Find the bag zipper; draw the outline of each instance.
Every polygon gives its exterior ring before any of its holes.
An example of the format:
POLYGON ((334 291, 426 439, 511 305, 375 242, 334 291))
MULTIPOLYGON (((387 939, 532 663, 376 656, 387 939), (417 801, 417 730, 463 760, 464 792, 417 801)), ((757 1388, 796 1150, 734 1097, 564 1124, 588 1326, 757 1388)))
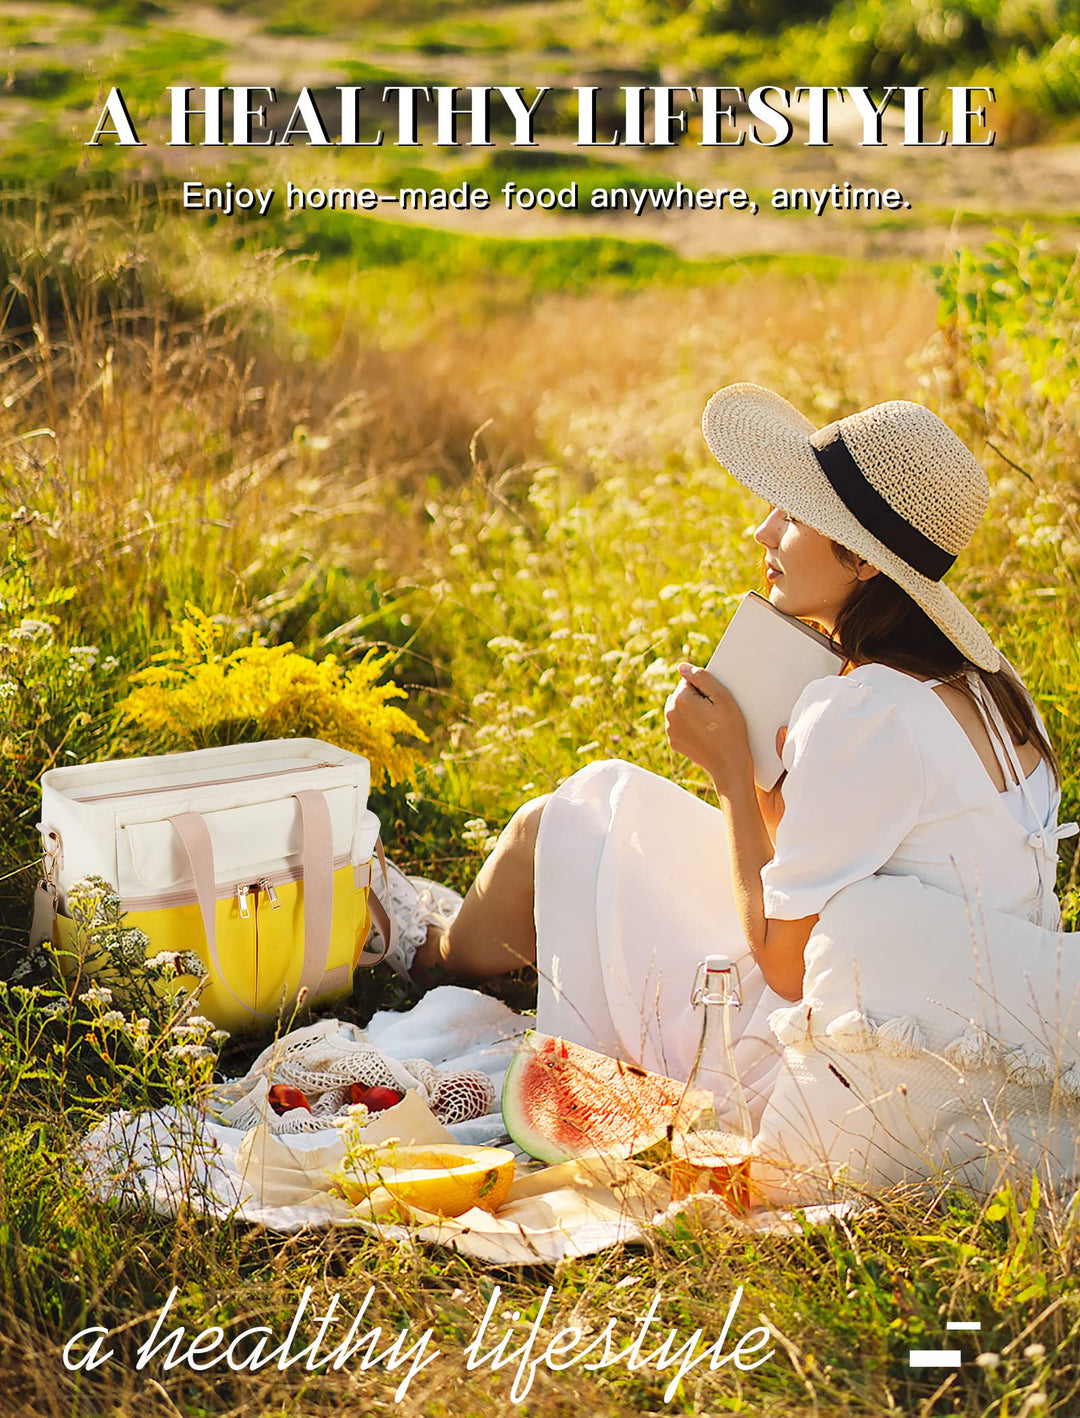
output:
MULTIPOLYGON (((215 887, 215 900, 236 897, 240 917, 245 920, 251 915, 251 908, 248 897, 260 891, 266 892, 272 911, 281 907, 275 887, 303 880, 302 865, 278 870, 255 879, 215 887)), ((124 911, 142 911, 166 909, 197 903, 197 895, 191 887, 185 889, 144 897, 127 897, 122 902, 124 911)), ((332 870, 336 872, 351 862, 351 851, 332 858, 332 870)))
POLYGON ((234 777, 210 779, 191 782, 152 786, 144 788, 79 796, 71 795, 71 800, 82 803, 91 803, 115 799, 147 796, 165 793, 181 793, 192 789, 228 785, 274 778, 301 772, 309 772, 313 770, 348 766, 324 762, 318 762, 234 777))

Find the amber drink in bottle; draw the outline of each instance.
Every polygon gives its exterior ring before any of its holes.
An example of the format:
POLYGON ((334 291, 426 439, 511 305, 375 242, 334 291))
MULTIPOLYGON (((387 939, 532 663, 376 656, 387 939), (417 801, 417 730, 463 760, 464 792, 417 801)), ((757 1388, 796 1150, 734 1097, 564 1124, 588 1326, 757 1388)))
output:
POLYGON ((740 1214, 749 1208, 749 1156, 753 1133, 748 1107, 735 1066, 730 1011, 741 1008, 737 971, 728 956, 710 955, 701 963, 695 981, 691 1002, 702 1011, 701 1035, 683 1099, 700 1099, 704 1106, 672 1131, 672 1197, 677 1200, 692 1193, 711 1192, 720 1196, 731 1209, 740 1214))

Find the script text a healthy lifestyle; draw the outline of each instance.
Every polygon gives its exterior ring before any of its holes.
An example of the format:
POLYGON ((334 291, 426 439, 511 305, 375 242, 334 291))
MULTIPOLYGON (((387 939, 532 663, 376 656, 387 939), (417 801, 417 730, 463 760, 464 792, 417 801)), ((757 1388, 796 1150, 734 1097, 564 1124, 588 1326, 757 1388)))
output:
MULTIPOLYGON (((629 1321, 633 1336, 622 1346, 617 1333, 621 1322, 613 1317, 599 1333, 589 1335, 579 1326, 562 1327, 543 1344, 539 1334, 554 1292, 549 1285, 525 1334, 515 1327, 522 1315, 515 1309, 509 1315, 510 1325, 500 1315, 501 1287, 495 1286, 480 1323, 462 1353, 466 1370, 511 1371, 514 1375, 509 1399, 520 1404, 530 1392, 539 1368, 558 1373, 578 1365, 592 1373, 623 1364, 633 1373, 649 1369, 669 1377, 664 1400, 671 1401, 686 1375, 703 1365, 713 1372, 729 1364, 744 1372, 756 1369, 772 1356, 770 1329, 760 1324, 735 1339, 732 1330, 743 1295, 742 1285, 733 1293, 718 1337, 709 1340, 700 1327, 684 1340, 671 1328, 651 1351, 646 1344, 657 1340, 656 1323, 661 1296, 655 1293, 646 1312, 629 1321)), ((329 1327, 338 1321, 339 1293, 333 1293, 323 1314, 310 1317, 315 1338, 295 1349, 303 1317, 311 1301, 311 1286, 304 1289, 285 1337, 279 1342, 270 1326, 256 1325, 228 1338, 220 1325, 190 1335, 184 1324, 166 1332, 166 1317, 179 1291, 175 1286, 159 1311, 150 1334, 138 1350, 134 1367, 139 1372, 153 1365, 165 1372, 181 1367, 200 1373, 220 1366, 233 1372, 254 1372, 272 1365, 282 1372, 300 1364, 309 1372, 354 1364, 363 1371, 382 1365, 389 1374, 404 1370, 393 1397, 400 1403, 413 1379, 441 1355, 429 1326, 415 1340, 407 1328, 385 1333, 380 1325, 363 1328, 366 1312, 376 1292, 371 1286, 339 1343, 322 1352, 329 1327)), ((115 1357, 107 1328, 94 1325, 75 1334, 63 1348, 62 1363, 70 1371, 99 1369, 115 1357)))

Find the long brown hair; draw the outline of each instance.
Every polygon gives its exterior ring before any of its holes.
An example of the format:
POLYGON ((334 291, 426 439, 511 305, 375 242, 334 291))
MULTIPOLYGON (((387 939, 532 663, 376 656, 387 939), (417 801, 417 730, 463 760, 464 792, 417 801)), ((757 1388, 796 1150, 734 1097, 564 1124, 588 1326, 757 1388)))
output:
MULTIPOLYGON (((891 667, 952 683, 974 703, 976 698, 964 675, 974 669, 1000 711, 1005 724, 1015 744, 1033 744, 1057 782, 1061 782, 1056 756, 1040 727, 1032 701, 1018 678, 1006 665, 994 673, 973 665, 904 589, 883 573, 858 584, 836 618, 832 639, 852 663, 881 662, 891 667)), ((834 541, 830 545, 841 564, 854 570, 860 558, 834 541)))

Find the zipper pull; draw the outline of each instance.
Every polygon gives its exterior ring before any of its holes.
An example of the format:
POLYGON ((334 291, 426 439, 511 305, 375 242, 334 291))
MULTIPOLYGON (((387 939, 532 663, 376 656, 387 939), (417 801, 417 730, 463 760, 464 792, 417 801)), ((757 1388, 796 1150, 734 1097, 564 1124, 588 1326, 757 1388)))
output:
POLYGON ((250 909, 248 905, 248 888, 245 884, 241 884, 236 887, 236 894, 239 912, 240 917, 245 919, 250 916, 250 909))
POLYGON ((272 910, 276 910, 280 908, 280 903, 274 887, 268 879, 264 877, 259 881, 258 885, 267 895, 272 910))

